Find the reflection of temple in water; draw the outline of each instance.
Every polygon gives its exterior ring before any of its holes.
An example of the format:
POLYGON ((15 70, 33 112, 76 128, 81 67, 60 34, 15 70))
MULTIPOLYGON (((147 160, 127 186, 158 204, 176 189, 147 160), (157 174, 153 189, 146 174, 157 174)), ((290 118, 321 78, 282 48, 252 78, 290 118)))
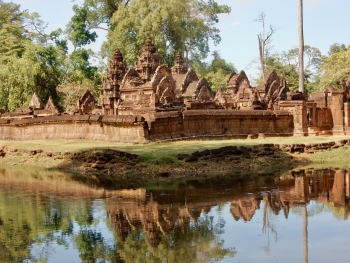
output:
POLYGON ((169 191, 156 190, 148 191, 144 189, 116 191, 117 198, 110 198, 106 201, 109 216, 119 237, 124 241, 131 229, 142 229, 152 246, 156 247, 160 242, 163 235, 169 234, 177 225, 184 234, 192 222, 196 223, 201 214, 206 214, 214 207, 220 204, 230 202, 230 211, 234 220, 250 221, 253 217, 256 210, 260 208, 261 202, 276 215, 282 212, 287 219, 291 208, 306 204, 313 200, 336 207, 344 207, 344 219, 348 219, 349 209, 350 179, 349 171, 339 170, 309 170, 296 173, 294 172, 268 184, 264 183, 262 187, 248 182, 235 182, 230 189, 225 189, 228 185, 202 189, 198 188, 169 191))

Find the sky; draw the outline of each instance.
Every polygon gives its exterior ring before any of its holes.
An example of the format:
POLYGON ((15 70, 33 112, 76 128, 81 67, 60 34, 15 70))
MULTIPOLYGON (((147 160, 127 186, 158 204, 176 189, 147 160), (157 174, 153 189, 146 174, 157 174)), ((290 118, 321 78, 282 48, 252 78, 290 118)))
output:
MULTIPOLYGON (((271 46, 273 52, 278 52, 287 51, 298 46, 298 0, 216 0, 220 4, 225 4, 231 7, 231 13, 220 15, 220 22, 216 25, 220 30, 220 35, 222 39, 219 45, 215 46, 211 43, 211 51, 218 51, 225 60, 234 64, 238 71, 243 70, 247 73, 248 77, 257 77, 258 72, 257 68, 258 54, 259 56, 257 35, 262 31, 262 24, 254 21, 258 17, 261 12, 265 12, 265 19, 266 27, 272 26, 277 29, 273 36, 273 40, 271 46)), ((350 45, 350 36, 349 32, 350 24, 349 12, 350 8, 350 0, 304 0, 304 40, 305 44, 313 47, 319 48, 323 55, 327 55, 330 45, 336 43, 350 45)), ((72 7, 75 4, 81 5, 84 0, 11 0, 13 2, 21 5, 22 10, 26 9, 30 12, 38 12, 43 20, 48 23, 47 33, 59 28, 64 29, 73 14, 72 7)), ((105 31, 96 31, 99 37, 97 42, 89 47, 97 52, 105 38, 105 31)))

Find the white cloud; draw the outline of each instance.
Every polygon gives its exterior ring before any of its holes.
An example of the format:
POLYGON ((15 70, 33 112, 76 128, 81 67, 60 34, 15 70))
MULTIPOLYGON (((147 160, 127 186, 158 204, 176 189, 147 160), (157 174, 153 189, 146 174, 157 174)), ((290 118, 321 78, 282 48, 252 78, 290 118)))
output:
POLYGON ((240 25, 240 22, 238 21, 236 21, 232 23, 231 26, 232 27, 236 27, 240 25))

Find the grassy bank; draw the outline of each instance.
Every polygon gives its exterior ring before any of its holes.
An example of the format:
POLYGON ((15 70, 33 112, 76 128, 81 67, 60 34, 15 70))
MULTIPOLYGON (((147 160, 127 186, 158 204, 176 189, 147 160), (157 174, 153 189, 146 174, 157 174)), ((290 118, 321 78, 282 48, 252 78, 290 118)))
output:
POLYGON ((289 169, 299 165, 318 168, 347 167, 350 155, 350 151, 347 146, 332 150, 318 152, 311 154, 302 153, 298 154, 281 153, 273 158, 267 157, 257 159, 254 157, 250 159, 238 158, 224 158, 221 160, 209 161, 201 161, 197 163, 185 163, 177 159, 177 154, 187 154, 208 149, 214 149, 226 146, 249 147, 256 145, 267 144, 308 144, 313 143, 336 142, 345 139, 350 139, 350 136, 316 136, 312 137, 282 137, 251 139, 213 140, 197 140, 153 143, 142 145, 138 145, 80 140, 50 140, 16 141, 0 141, 0 147, 11 153, 0 159, 0 167, 13 166, 37 166, 45 168, 65 167, 72 168, 75 164, 67 167, 67 160, 66 156, 73 152, 80 152, 105 149, 111 149, 136 154, 140 156, 138 163, 128 162, 125 171, 136 172, 146 169, 159 173, 163 171, 176 171, 178 172, 192 170, 200 173, 206 171, 220 171, 225 166, 229 165, 233 169, 243 171, 246 173, 272 171, 282 169, 289 169), (58 153, 59 156, 54 158, 47 153, 58 153), (33 154, 32 151, 42 151, 46 154, 33 154))

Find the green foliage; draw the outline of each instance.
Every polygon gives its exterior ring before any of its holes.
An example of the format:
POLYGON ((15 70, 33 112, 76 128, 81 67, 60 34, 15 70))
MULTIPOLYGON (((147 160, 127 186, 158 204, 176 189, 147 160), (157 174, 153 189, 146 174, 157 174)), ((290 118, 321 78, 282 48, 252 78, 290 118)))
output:
MULTIPOLYGON (((56 103, 60 102, 64 109, 69 108, 76 103, 83 90, 89 89, 95 93, 101 83, 101 75, 98 71, 98 68, 90 64, 89 60, 93 54, 92 50, 76 49, 72 54, 68 54, 68 42, 61 29, 56 30, 48 34, 45 33, 46 23, 41 20, 38 13, 29 13, 20 11, 20 6, 12 3, 5 3, 0 0, 0 92, 0 108, 12 111, 19 107, 27 106, 32 95, 35 91, 44 103, 51 95, 56 103), (56 91, 60 85, 60 94, 56 91), (74 89, 72 90, 67 90, 67 86, 74 89)), ((92 36, 75 35, 75 45, 81 45, 86 44, 92 36)), ((84 15, 84 10, 76 9, 78 13, 84 15)), ((83 26, 77 22, 76 26, 83 26)))
POLYGON ((25 40, 23 24, 23 14, 20 10, 20 5, 12 3, 6 3, 0 0, 0 63, 6 63, 9 57, 14 55, 19 56, 23 51, 23 43, 25 40))
POLYGON ((170 67, 173 62, 167 60, 174 51, 179 51, 185 54, 185 60, 196 55, 201 58, 205 58, 209 51, 209 39, 213 40, 215 44, 220 42, 219 30, 213 26, 218 20, 218 13, 230 13, 230 7, 218 5, 215 1, 181 0, 132 0, 129 5, 125 5, 119 6, 118 10, 114 13, 111 19, 111 29, 108 35, 108 41, 104 47, 104 55, 109 56, 113 53, 116 48, 120 48, 128 64, 132 65, 137 60, 137 56, 147 36, 151 36, 155 45, 158 49, 160 55, 165 61, 170 67))
POLYGON ((80 7, 76 5, 74 5, 72 10, 76 13, 75 14, 71 19, 70 24, 69 22, 68 28, 70 28, 70 36, 69 38, 72 42, 75 47, 80 47, 92 43, 90 42, 95 42, 97 36, 96 32, 91 32, 89 27, 89 23, 87 19, 88 13, 88 9, 85 7, 80 7))
POLYGON ((330 46, 328 54, 331 55, 335 53, 345 51, 349 49, 350 47, 349 45, 347 48, 345 44, 343 44, 335 43, 330 46))
POLYGON ((53 41, 56 46, 61 48, 63 50, 64 54, 67 54, 68 52, 68 43, 67 39, 61 39, 62 34, 63 36, 63 31, 61 29, 57 29, 57 30, 51 32, 49 36, 48 36, 51 41, 53 41))
POLYGON ((170 262, 217 262, 221 260, 225 257, 233 258, 237 252, 232 248, 224 248, 224 242, 216 232, 215 226, 212 217, 206 216, 199 218, 197 223, 181 226, 178 222, 172 231, 167 235, 157 236, 153 236, 154 241, 139 229, 131 231, 124 243, 118 242, 119 252, 120 258, 125 262, 170 262), (152 244, 153 242, 157 243, 159 240, 159 244, 152 244))
MULTIPOLYGON (((23 57, 19 58, 15 56, 8 57, 7 63, 0 68, 0 102, 1 108, 8 110, 12 110, 25 104, 30 101, 30 97, 34 91, 35 85, 35 77, 36 73, 40 71, 40 66, 30 59, 29 60, 26 52, 23 57)), ((29 48, 32 43, 26 42, 24 46, 29 48)))
POLYGON ((42 101, 46 101, 50 95, 56 103, 60 102, 65 109, 75 105, 82 92, 88 89, 96 92, 101 82, 101 76, 98 72, 97 68, 90 65, 88 61, 90 57, 90 52, 85 50, 77 50, 69 56, 66 55, 64 50, 60 47, 35 45, 28 41, 24 45, 24 54, 20 57, 12 56, 8 59, 7 63, 0 68, 0 107, 12 111, 18 107, 22 107, 28 104, 33 93, 37 92, 42 101), (65 99, 73 93, 76 94, 69 100, 65 99), (60 86, 60 94, 57 93, 57 86, 60 86), (81 87, 76 90, 75 87, 81 87))
MULTIPOLYGON (((323 87, 331 85, 336 88, 340 89, 340 82, 343 80, 347 80, 350 76, 350 49, 345 48, 338 51, 334 51, 334 49, 328 57, 324 57, 320 68, 321 73, 320 78, 320 86, 323 87)), ((331 48, 332 51, 332 45, 331 48)))
POLYGON ((49 40, 48 36, 45 32, 46 26, 47 28, 47 23, 40 19, 40 15, 36 12, 32 13, 25 12, 23 14, 25 33, 26 37, 38 44, 45 45, 47 45, 48 40, 49 40))
POLYGON ((81 70, 85 78, 92 80, 97 71, 97 67, 95 66, 91 66, 89 62, 90 55, 94 53, 90 50, 80 49, 73 51, 70 56, 71 59, 73 64, 74 69, 81 70))
MULTIPOLYGON (((277 54, 273 54, 268 56, 265 61, 267 71, 275 70, 280 77, 285 76, 287 84, 292 91, 297 91, 299 83, 298 78, 298 69, 299 65, 298 58, 298 48, 295 48, 288 51, 277 54)), ((316 48, 307 45, 304 47, 305 53, 307 59, 305 64, 304 75, 305 90, 308 93, 318 89, 318 86, 314 83, 316 82, 319 74, 319 67, 322 60, 322 56, 320 51, 316 48)))
POLYGON ((233 64, 227 61, 220 56, 219 52, 215 51, 211 54, 213 58, 211 62, 207 63, 197 60, 193 62, 193 66, 199 76, 202 76, 206 78, 211 87, 214 92, 217 92, 219 89, 224 90, 226 86, 226 82, 229 76, 232 71, 237 71, 233 64))

